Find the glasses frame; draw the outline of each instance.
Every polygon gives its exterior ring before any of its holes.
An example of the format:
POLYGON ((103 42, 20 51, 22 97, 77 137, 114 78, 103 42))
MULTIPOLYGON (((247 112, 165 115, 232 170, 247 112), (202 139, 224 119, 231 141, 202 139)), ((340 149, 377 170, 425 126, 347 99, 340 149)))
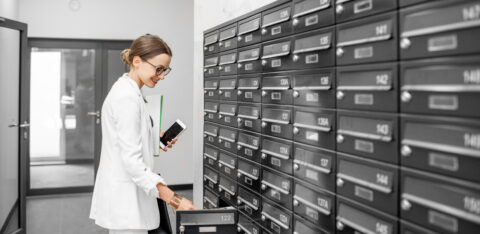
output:
POLYGON ((163 76, 167 76, 170 72, 173 69, 169 68, 171 67, 163 68, 163 66, 157 66, 151 63, 145 59, 141 57, 140 57, 142 61, 143 61, 149 64, 155 68, 155 72, 156 76, 160 76, 163 72, 164 73, 166 74, 163 76))

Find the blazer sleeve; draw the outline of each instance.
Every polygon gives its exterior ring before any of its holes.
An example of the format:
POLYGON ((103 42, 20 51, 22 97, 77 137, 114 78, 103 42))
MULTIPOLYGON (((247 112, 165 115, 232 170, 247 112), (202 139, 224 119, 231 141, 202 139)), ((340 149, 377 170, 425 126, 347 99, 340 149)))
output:
POLYGON ((143 120, 139 103, 135 96, 122 95, 112 103, 112 110, 116 120, 115 123, 115 127, 117 131, 118 142, 120 150, 120 156, 123 166, 133 182, 150 196, 159 197, 158 190, 156 186, 159 183, 166 185, 165 180, 157 174, 153 173, 149 167, 143 162, 143 151, 141 121, 143 120))

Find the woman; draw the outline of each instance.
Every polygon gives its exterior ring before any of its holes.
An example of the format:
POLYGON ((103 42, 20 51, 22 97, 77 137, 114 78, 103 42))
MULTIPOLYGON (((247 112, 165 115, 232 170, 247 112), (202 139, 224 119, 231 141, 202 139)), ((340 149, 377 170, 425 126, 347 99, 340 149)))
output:
MULTIPOLYGON (((118 79, 109 92, 103 104, 102 111, 102 146, 100 162, 94 189, 90 214, 90 218, 94 219, 96 224, 109 230, 109 233, 145 233, 159 226, 159 212, 156 199, 159 198, 165 201, 176 210, 194 209, 191 202, 170 190, 162 177, 152 172, 155 141, 160 139, 153 134, 153 122, 146 110, 145 103, 141 90, 143 85, 152 88, 169 73, 172 53, 168 45, 157 36, 147 34, 138 38, 132 43, 131 48, 122 51, 122 61, 129 66, 131 70, 118 79)), ((170 148, 176 140, 176 138, 167 144, 170 148)))

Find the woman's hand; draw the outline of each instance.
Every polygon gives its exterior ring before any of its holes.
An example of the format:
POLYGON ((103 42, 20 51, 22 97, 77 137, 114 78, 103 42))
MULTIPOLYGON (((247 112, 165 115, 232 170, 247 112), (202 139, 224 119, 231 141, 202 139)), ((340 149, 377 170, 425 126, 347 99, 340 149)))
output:
POLYGON ((180 205, 179 205, 177 210, 196 210, 196 209, 193 205, 191 201, 185 198, 183 198, 180 203, 180 205))
MULTIPOLYGON (((178 139, 176 138, 175 137, 172 141, 168 141, 167 144, 168 148, 172 148, 172 145, 175 144, 178 139)), ((160 131, 160 139, 164 134, 164 132, 162 131, 160 131)), ((167 147, 166 147, 162 149, 163 151, 167 152, 167 147)))

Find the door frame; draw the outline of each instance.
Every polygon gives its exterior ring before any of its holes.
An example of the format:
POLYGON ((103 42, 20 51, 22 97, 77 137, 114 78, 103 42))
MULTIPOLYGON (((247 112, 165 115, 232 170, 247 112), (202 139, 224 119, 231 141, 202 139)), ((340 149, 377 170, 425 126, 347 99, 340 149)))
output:
MULTIPOLYGON (((30 81, 29 83, 30 71, 30 56, 28 46, 27 34, 28 30, 27 24, 5 18, 0 17, 0 27, 16 30, 20 31, 20 60, 19 73, 20 77, 19 84, 19 124, 26 122, 29 123, 29 98, 30 94, 29 89, 30 81)), ((18 217, 19 227, 20 228, 13 233, 26 233, 26 184, 27 174, 25 166, 27 158, 29 154, 29 141, 23 137, 23 133, 28 135, 28 128, 18 128, 19 143, 18 148, 19 156, 19 197, 17 201, 7 217, 5 224, 1 224, 0 229, 0 233, 3 233, 7 227, 9 222, 11 221, 17 207, 19 208, 18 217)))
MULTIPOLYGON (((28 40, 28 55, 30 56, 32 47, 49 48, 86 49, 95 49, 95 69, 94 73, 95 95, 95 110, 101 111, 102 105, 108 91, 107 82, 107 71, 106 66, 108 49, 125 49, 130 47, 132 40, 107 40, 85 39, 72 39, 50 38, 30 37, 28 40)), ((27 176, 27 195, 31 196, 38 195, 66 194, 77 193, 85 193, 92 192, 94 185, 88 186, 65 187, 32 189, 30 186, 30 156, 28 153, 26 162, 27 176)), ((101 144, 101 124, 95 124, 94 137, 94 157, 93 161, 94 165, 94 180, 95 180, 100 160, 101 144)), ((28 104, 28 114, 29 116, 30 107, 28 104)), ((30 82, 30 77, 28 77, 28 82, 30 82)))

